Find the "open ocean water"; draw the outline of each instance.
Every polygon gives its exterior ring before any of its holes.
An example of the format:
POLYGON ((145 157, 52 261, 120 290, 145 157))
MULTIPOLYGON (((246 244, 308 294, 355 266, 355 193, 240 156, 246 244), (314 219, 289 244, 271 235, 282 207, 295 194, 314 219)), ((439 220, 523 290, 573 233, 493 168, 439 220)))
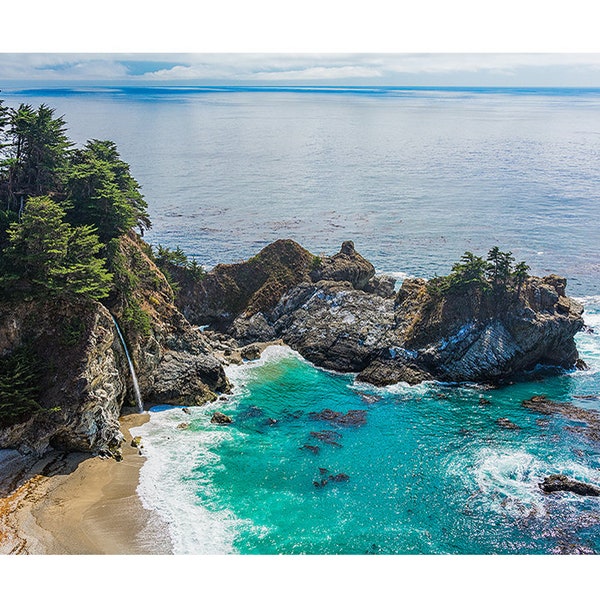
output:
POLYGON ((597 221, 600 192, 600 90, 388 89, 273 90, 115 89, 3 90, 7 105, 47 103, 66 117, 72 139, 105 138, 114 140, 142 186, 154 225, 145 238, 153 244, 177 246, 206 266, 246 259, 277 238, 292 238, 314 252, 334 253, 346 238, 381 272, 427 277, 445 273, 466 249, 483 255, 495 244, 531 265, 533 274, 560 273, 568 278, 567 293, 583 300, 588 330, 576 336, 581 356, 592 368, 495 390, 430 383, 415 386, 397 385, 380 389, 355 383, 353 377, 316 369, 289 349, 270 347, 260 360, 227 370, 235 389, 230 399, 192 410, 191 416, 174 407, 153 409, 150 422, 140 428, 146 457, 139 489, 143 502, 165 517, 177 553, 454 554, 511 553, 600 552, 600 499, 567 494, 543 495, 537 485, 547 475, 560 472, 600 486, 600 447, 565 417, 537 415, 520 406, 522 401, 538 394, 600 411, 600 228, 597 221), (311 414, 327 408, 337 411, 366 410, 365 424, 345 427, 313 419, 311 414), (215 409, 231 415, 235 424, 224 428, 209 423, 215 409), (502 429, 495 421, 506 417, 519 426, 517 430, 502 429))

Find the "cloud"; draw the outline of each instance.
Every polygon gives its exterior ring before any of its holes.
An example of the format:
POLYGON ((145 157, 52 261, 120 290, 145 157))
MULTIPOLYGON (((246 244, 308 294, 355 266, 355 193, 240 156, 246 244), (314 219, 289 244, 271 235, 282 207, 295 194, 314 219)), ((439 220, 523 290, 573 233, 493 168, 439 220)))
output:
POLYGON ((0 80, 31 82, 55 82, 84 81, 100 83, 184 83, 200 85, 205 82, 291 82, 295 83, 328 82, 360 85, 363 81, 383 85, 405 84, 413 80, 422 84, 429 77, 431 81, 473 80, 479 76, 487 81, 518 82, 526 76, 554 69, 554 78, 564 76, 566 81, 572 82, 575 75, 585 84, 600 85, 600 54, 520 54, 510 53, 488 54, 425 54, 226 54, 149 54, 0 54, 0 80))

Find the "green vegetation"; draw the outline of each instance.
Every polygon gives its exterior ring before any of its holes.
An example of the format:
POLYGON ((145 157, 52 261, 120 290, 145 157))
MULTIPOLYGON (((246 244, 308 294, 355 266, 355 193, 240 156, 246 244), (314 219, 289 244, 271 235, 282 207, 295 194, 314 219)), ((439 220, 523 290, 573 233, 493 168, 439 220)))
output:
POLYGON ((23 421, 42 409, 38 402, 40 390, 41 367, 38 359, 32 349, 27 346, 21 346, 6 357, 0 357, 0 426, 6 427, 23 421))
MULTIPOLYGON (((150 335, 150 317, 144 312, 137 285, 154 277, 156 290, 161 279, 154 268, 148 268, 147 259, 139 251, 140 262, 126 254, 125 239, 136 227, 142 233, 151 226, 140 187, 112 141, 92 139, 78 150, 68 138, 65 119, 56 116, 53 109, 43 104, 37 108, 24 104, 16 108, 6 107, 0 99, 0 300, 45 299, 73 299, 102 300, 112 307, 119 306, 123 312, 122 320, 129 334, 150 335)), ((21 422, 42 409, 38 403, 42 373, 53 371, 52 356, 42 363, 31 348, 23 346, 0 358, 0 427, 21 422)), ((57 343, 64 349, 77 345, 84 337, 86 320, 74 316, 57 325, 57 343)))
POLYGON ((128 165, 120 157, 115 144, 111 141, 91 140, 81 149, 75 149, 66 134, 65 119, 54 116, 54 110, 45 105, 36 108, 23 104, 15 109, 5 107, 0 99, 0 274, 0 296, 74 295, 96 300, 106 298, 112 293, 131 293, 134 281, 122 271, 114 251, 119 237, 139 226, 141 233, 151 226, 139 185, 132 176, 128 165))
POLYGON ((175 285, 172 279, 172 275, 169 269, 173 267, 181 269, 193 279, 199 281, 205 277, 206 273, 203 267, 197 263, 195 259, 190 260, 179 246, 174 250, 159 245, 154 255, 153 259, 156 264, 163 273, 171 285, 175 285))
POLYGON ((4 264, 3 274, 0 282, 6 294, 12 291, 42 292, 57 295, 74 294, 93 299, 103 298, 108 295, 112 276, 105 268, 105 259, 97 257, 101 244, 90 226, 74 227, 64 221, 65 211, 48 197, 29 198, 19 222, 12 222, 7 231, 8 243, 3 252, 4 264))
POLYGON ((524 262, 519 262, 513 267, 515 260, 511 252, 503 252, 496 246, 488 251, 487 260, 470 252, 465 252, 460 261, 454 264, 449 275, 444 277, 434 277, 428 282, 427 289, 431 296, 438 296, 449 292, 472 289, 487 293, 501 294, 514 291, 519 295, 523 284, 527 278, 530 267, 524 262))
POLYGON ((321 268, 323 263, 322 257, 320 256, 315 255, 312 259, 310 267, 311 271, 315 271, 321 268))

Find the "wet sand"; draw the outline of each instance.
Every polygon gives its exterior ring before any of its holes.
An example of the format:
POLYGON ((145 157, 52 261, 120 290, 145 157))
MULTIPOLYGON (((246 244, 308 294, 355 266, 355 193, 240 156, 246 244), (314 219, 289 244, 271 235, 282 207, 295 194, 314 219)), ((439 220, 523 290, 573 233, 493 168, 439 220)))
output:
POLYGON ((125 437, 123 445, 123 461, 89 456, 85 454, 55 452, 36 462, 13 453, 6 457, 0 468, 2 487, 0 491, 0 554, 172 554, 172 548, 166 525, 155 512, 145 509, 136 493, 140 469, 145 459, 130 444, 132 437, 128 429, 141 425, 149 419, 148 414, 134 414, 121 417, 121 429, 125 437))

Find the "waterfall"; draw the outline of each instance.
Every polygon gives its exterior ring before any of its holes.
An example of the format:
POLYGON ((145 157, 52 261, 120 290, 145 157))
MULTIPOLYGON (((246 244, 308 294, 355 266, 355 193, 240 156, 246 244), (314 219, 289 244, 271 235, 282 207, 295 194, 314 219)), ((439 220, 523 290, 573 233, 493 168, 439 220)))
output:
POLYGON ((125 340, 114 316, 111 315, 112 318, 126 356, 133 383, 134 393, 138 408, 140 413, 144 412, 144 409, 139 388, 138 382, 133 363, 130 356, 125 340))

